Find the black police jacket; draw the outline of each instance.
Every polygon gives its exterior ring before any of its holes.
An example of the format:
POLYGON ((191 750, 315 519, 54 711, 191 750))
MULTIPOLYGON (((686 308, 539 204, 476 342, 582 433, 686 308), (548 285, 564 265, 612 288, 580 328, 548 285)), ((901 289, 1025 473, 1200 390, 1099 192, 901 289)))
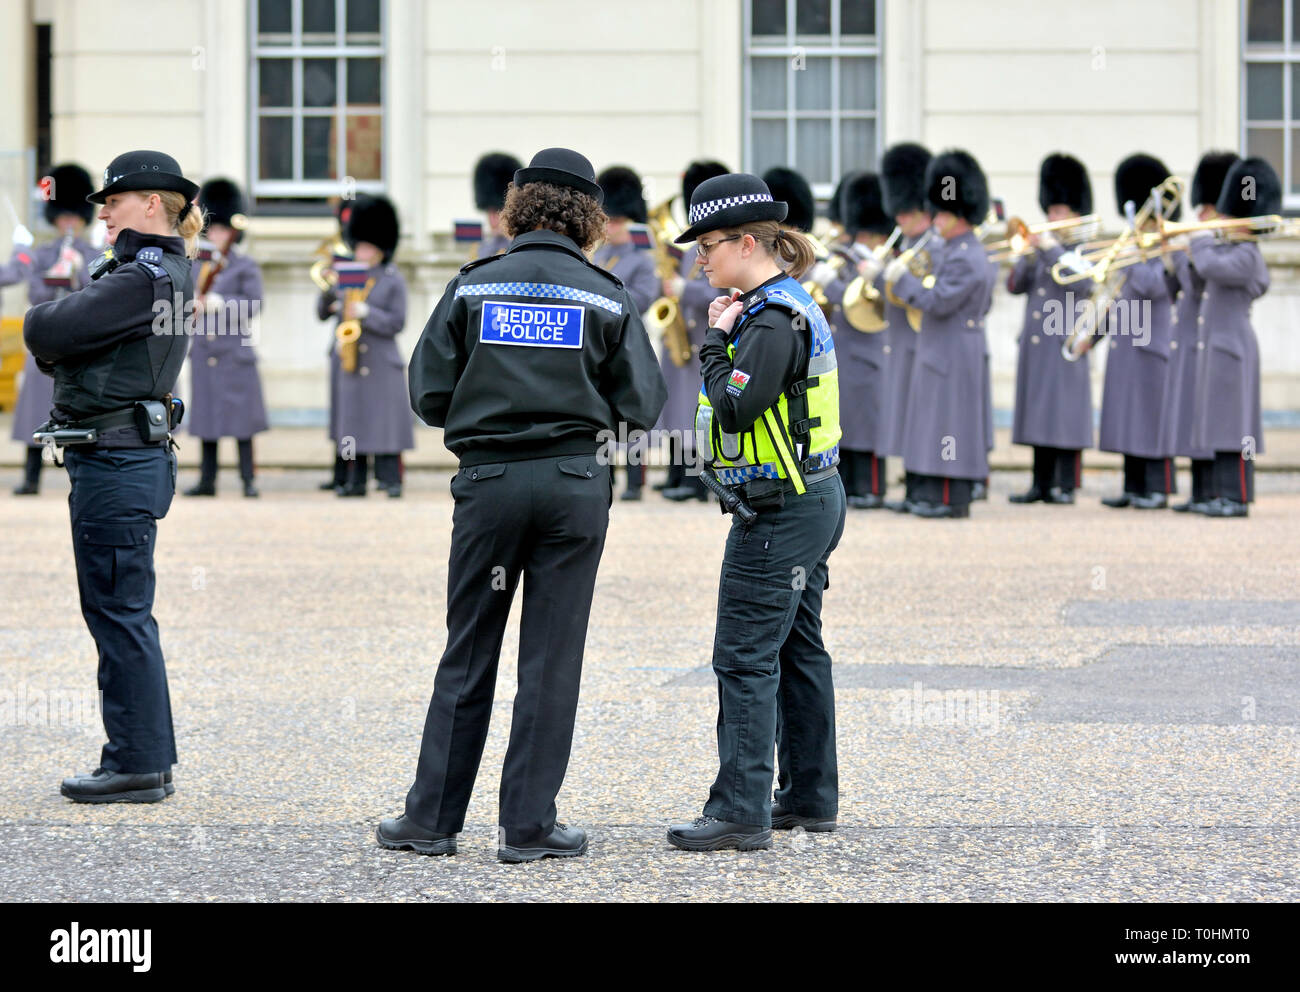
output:
POLYGON ((652 427, 666 400, 666 385, 635 304, 616 276, 590 263, 572 239, 549 231, 535 231, 517 237, 505 254, 469 263, 451 280, 416 344, 408 370, 412 408, 427 424, 445 428, 444 443, 466 465, 567 454, 592 454, 599 447, 603 430, 618 435, 652 427))
POLYGON ((129 229, 120 232, 113 248, 117 266, 96 278, 80 292, 32 307, 24 318, 24 339, 41 369, 55 379, 53 416, 56 421, 74 422, 131 406, 136 400, 161 399, 173 390, 187 351, 193 295, 192 268, 180 237, 145 235, 129 229))

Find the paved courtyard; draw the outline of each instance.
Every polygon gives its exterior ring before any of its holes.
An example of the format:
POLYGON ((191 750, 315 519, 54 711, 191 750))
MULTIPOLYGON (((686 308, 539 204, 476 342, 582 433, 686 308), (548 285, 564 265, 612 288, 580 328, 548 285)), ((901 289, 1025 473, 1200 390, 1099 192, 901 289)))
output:
POLYGON ((772 851, 693 856, 667 847, 664 828, 698 814, 713 774, 716 692, 708 669, 717 578, 726 522, 705 504, 616 503, 593 610, 572 765, 559 802, 561 818, 589 829, 591 853, 576 861, 505 867, 494 860, 498 770, 509 728, 518 627, 508 630, 492 729, 458 856, 432 859, 380 850, 372 839, 378 818, 398 812, 414 769, 422 720, 445 635, 443 608, 452 505, 445 471, 411 471, 404 499, 340 500, 313 490, 321 472, 264 471, 261 501, 242 500, 228 471, 217 500, 177 499, 160 532, 158 616, 167 655, 180 756, 175 797, 155 806, 79 807, 58 796, 59 777, 94 766, 102 731, 84 693, 94 683, 95 651, 78 612, 62 472, 52 472, 39 499, 0 498, 0 755, 0 891, 11 900, 1297 900, 1300 891, 1300 475, 1261 473, 1258 503, 1246 521, 1102 509, 1097 498, 1119 487, 1115 471, 1089 472, 1077 507, 1010 506, 1005 495, 1028 484, 1028 472, 995 473, 992 498, 963 523, 853 511, 832 567, 823 620, 836 667, 841 793, 840 830, 830 835, 778 834, 772 851))

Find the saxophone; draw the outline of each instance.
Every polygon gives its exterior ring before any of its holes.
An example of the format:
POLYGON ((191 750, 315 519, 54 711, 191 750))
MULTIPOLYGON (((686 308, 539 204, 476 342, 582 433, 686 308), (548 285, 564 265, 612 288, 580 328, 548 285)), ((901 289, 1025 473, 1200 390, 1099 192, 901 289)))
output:
MULTIPOLYGON (((343 291, 342 312, 346 312, 349 306, 366 300, 375 282, 374 277, 369 276, 369 268, 363 263, 339 260, 330 268, 334 280, 343 291)), ((348 374, 356 372, 359 360, 359 342, 362 332, 360 319, 348 318, 340 321, 335 334, 341 370, 348 374)))
MULTIPOLYGON (((649 327, 662 333, 665 350, 676 367, 686 367, 693 354, 678 297, 662 296, 649 307, 647 322, 649 327)), ((671 208, 675 195, 664 201, 650 211, 647 226, 651 229, 655 243, 652 249, 656 260, 656 273, 661 283, 677 274, 677 264, 668 246, 683 230, 673 217, 671 208)))

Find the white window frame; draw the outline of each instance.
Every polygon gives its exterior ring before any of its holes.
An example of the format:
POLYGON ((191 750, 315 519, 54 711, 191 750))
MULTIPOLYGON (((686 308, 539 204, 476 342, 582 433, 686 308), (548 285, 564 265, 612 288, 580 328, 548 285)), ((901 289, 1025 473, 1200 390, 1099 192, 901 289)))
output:
POLYGON ((755 44, 752 34, 752 0, 742 0, 743 64, 744 84, 743 97, 743 154, 747 169, 753 164, 753 120, 785 120, 787 145, 793 160, 784 164, 798 171, 797 122, 801 119, 829 120, 831 124, 831 147, 832 181, 828 183, 811 183, 815 197, 829 199, 842 175, 840 122, 847 119, 875 120, 875 155, 878 162, 884 148, 883 105, 883 69, 884 3, 879 0, 870 0, 875 6, 875 34, 873 44, 840 45, 841 5, 856 0, 831 0, 830 44, 809 45, 798 44, 796 26, 797 0, 786 0, 786 41, 780 45, 755 44), (830 109, 825 111, 798 110, 793 80, 789 80, 786 89, 786 108, 782 111, 752 110, 752 59, 758 56, 784 56, 787 60, 787 75, 794 73, 789 61, 800 55, 810 58, 831 57, 831 86, 830 109), (875 57, 875 109, 868 111, 855 110, 843 111, 840 106, 840 57, 875 57))
POLYGON ((1243 156, 1249 153, 1248 132, 1253 127, 1281 128, 1283 137, 1283 161, 1280 176, 1283 192, 1283 208, 1289 210, 1300 210, 1300 193, 1291 193, 1292 181, 1300 182, 1300 175, 1292 176, 1293 130, 1300 130, 1300 121, 1296 117, 1297 107, 1293 106, 1292 87, 1288 85, 1287 66, 1292 74, 1300 72, 1300 42, 1293 42, 1294 13, 1292 0, 1283 0, 1283 37, 1280 49, 1263 49, 1252 47, 1248 40, 1249 0, 1239 0, 1241 59, 1239 81, 1239 147, 1243 156), (1250 65, 1275 64, 1284 66, 1282 85, 1283 118, 1275 120, 1248 120, 1248 70, 1250 65))
POLYGON ((264 180, 260 178, 260 122, 263 117, 286 117, 294 119, 292 156, 294 177, 302 177, 304 159, 301 121, 308 117, 333 117, 339 122, 335 130, 335 161, 346 169, 347 118, 351 116, 375 116, 381 119, 381 179, 356 181, 349 191, 379 194, 385 191, 389 174, 391 130, 387 125, 389 85, 388 72, 389 63, 388 42, 389 13, 387 0, 379 0, 379 45, 347 45, 346 0, 335 0, 335 45, 305 45, 302 40, 302 0, 291 0, 291 39, 288 45, 260 45, 258 38, 259 0, 249 0, 249 171, 252 198, 325 198, 341 194, 345 176, 329 179, 264 180), (378 111, 349 112, 347 108, 347 59, 364 57, 381 59, 381 103, 378 111), (260 60, 264 58, 293 58, 292 106, 288 108, 260 108, 260 60), (336 59, 336 104, 331 108, 303 107, 303 59, 336 59))

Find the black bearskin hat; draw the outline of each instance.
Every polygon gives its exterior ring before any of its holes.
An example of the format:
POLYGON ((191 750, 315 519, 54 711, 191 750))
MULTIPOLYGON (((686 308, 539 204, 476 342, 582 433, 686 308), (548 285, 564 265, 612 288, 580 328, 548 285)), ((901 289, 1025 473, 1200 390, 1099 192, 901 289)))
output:
POLYGON ((1237 162, 1230 168, 1224 180, 1216 205, 1216 210, 1222 215, 1239 218, 1279 214, 1282 208, 1282 185, 1277 173, 1267 161, 1258 157, 1248 157, 1237 162))
POLYGON ((198 204, 207 214, 206 222, 226 225, 237 231, 236 240, 241 239, 246 225, 246 203, 241 190, 233 181, 223 178, 215 178, 207 181, 200 188, 198 196, 198 204))
POLYGON ((932 158, 926 170, 925 185, 927 198, 934 211, 945 211, 959 216, 972 225, 980 225, 989 213, 990 201, 986 177, 977 161, 969 153, 953 148, 932 158))
POLYGON ((501 210, 504 205, 507 187, 513 179, 515 172, 522 167, 522 163, 515 157, 506 153, 495 152, 483 155, 477 162, 474 169, 473 181, 476 207, 480 210, 501 210))
POLYGON ((48 174, 52 182, 49 199, 45 203, 43 209, 45 220, 52 225, 60 214, 70 213, 79 216, 88 224, 95 215, 95 205, 85 199, 95 190, 87 170, 73 163, 65 163, 53 167, 48 174))
POLYGON ((1188 203, 1193 208, 1204 204, 1216 205, 1223 187, 1224 180, 1232 166, 1240 160, 1240 156, 1230 151, 1211 151, 1203 155, 1198 164, 1192 180, 1188 203))
POLYGON ((815 200, 810 186, 803 176, 790 168, 777 166, 770 169, 761 177, 771 192, 773 200, 784 201, 789 205, 784 225, 805 233, 811 231, 815 218, 815 200))
POLYGON ((1052 153, 1041 162, 1038 195, 1039 205, 1045 214, 1052 204, 1063 204, 1079 215, 1092 214, 1093 207, 1092 190, 1087 170, 1077 158, 1061 153, 1052 153))
MULTIPOLYGON (((1119 211, 1123 217, 1125 203, 1132 201, 1139 213, 1149 197, 1151 190, 1162 183, 1171 174, 1165 164, 1154 156, 1138 153, 1128 157, 1117 166, 1114 177, 1116 200, 1119 211)), ((1177 220, 1181 214, 1181 204, 1176 204, 1172 212, 1165 220, 1177 220)))
POLYGON ((682 199, 688 208, 695 189, 701 183, 709 179, 728 174, 730 170, 720 162, 713 160, 697 160, 689 164, 682 177, 682 199))
POLYGON ((361 194, 353 201, 351 214, 345 233, 345 240, 354 252, 357 242, 366 242, 374 245, 383 252, 385 262, 389 261, 395 251, 400 235, 399 221, 393 205, 386 197, 361 194))
POLYGON ((636 223, 646 224, 647 216, 647 207, 643 191, 642 180, 634 170, 625 166, 610 166, 601 172, 596 178, 597 183, 604 192, 604 212, 611 218, 624 217, 636 223))
POLYGON ((887 150, 882 158, 880 174, 885 211, 893 218, 902 213, 919 210, 929 213, 930 208, 926 198, 925 171, 932 157, 930 152, 921 145, 909 142, 894 145, 887 150))
POLYGON ((854 236, 863 231, 876 234, 888 235, 894 230, 895 221, 884 212, 882 189, 879 177, 872 173, 860 172, 849 176, 843 186, 839 210, 845 227, 849 234, 854 236))

